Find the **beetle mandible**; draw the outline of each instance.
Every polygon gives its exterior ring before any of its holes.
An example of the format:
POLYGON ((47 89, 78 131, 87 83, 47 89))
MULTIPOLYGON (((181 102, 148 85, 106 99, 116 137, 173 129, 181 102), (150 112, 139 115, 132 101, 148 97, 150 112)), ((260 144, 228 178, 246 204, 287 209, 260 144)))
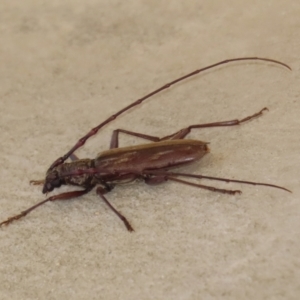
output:
POLYGON ((123 222, 129 231, 134 231, 128 220, 117 210, 113 207, 104 195, 113 189, 116 185, 133 181, 140 178, 146 183, 152 185, 159 184, 169 180, 196 187, 227 194, 241 193, 240 190, 221 189, 191 182, 177 178, 182 177, 215 180, 247 184, 267 186, 284 190, 290 192, 290 190, 280 186, 272 184, 197 175, 169 171, 170 168, 179 167, 200 159, 209 152, 207 143, 202 141, 185 139, 192 129, 212 127, 235 126, 260 116, 268 108, 264 108, 258 112, 245 118, 211 123, 191 125, 167 136, 161 138, 140 133, 119 129, 113 131, 109 150, 102 152, 94 159, 78 159, 74 153, 79 148, 84 145, 87 139, 96 134, 98 130, 115 119, 120 115, 154 95, 187 78, 214 67, 236 61, 257 60, 269 62, 281 65, 291 70, 289 66, 276 60, 257 57, 244 57, 225 60, 194 71, 166 84, 122 109, 91 130, 83 137, 63 156, 54 161, 46 173, 45 180, 31 181, 35 185, 43 184, 43 194, 47 193, 63 185, 74 185, 84 188, 80 190, 67 192, 50 197, 40 202, 18 214, 0 223, 0 226, 8 224, 25 216, 33 210, 49 201, 64 200, 84 195, 97 186, 96 192, 112 210, 123 222), (153 142, 136 146, 119 148, 118 141, 119 133, 123 133, 141 138, 153 142), (70 157, 71 162, 64 162, 70 157))

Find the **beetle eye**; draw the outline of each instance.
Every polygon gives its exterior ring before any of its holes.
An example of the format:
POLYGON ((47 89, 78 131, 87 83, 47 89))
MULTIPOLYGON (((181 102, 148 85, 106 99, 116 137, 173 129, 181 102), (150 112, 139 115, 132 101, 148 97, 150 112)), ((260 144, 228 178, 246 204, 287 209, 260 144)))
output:
POLYGON ((58 179, 54 181, 53 180, 52 185, 54 187, 60 187, 61 185, 61 181, 58 179))

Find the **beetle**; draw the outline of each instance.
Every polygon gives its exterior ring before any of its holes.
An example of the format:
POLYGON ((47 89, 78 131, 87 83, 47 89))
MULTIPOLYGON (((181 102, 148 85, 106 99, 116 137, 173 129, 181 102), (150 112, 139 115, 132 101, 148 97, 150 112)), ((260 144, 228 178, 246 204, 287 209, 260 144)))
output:
POLYGON ((228 194, 242 193, 240 190, 234 190, 222 189, 195 183, 178 178, 182 177, 215 180, 273 187, 290 192, 287 188, 272 184, 222 178, 175 172, 170 172, 169 169, 180 167, 200 159, 209 152, 208 143, 198 140, 185 139, 192 129, 200 128, 234 126, 248 121, 262 115, 268 108, 264 108, 258 112, 242 119, 202 124, 191 125, 167 136, 161 138, 140 133, 119 129, 113 131, 109 150, 102 152, 94 159, 78 159, 74 152, 85 144, 86 140, 97 133, 102 127, 111 122, 120 115, 154 95, 187 78, 214 67, 236 61, 257 60, 269 62, 281 65, 291 70, 289 66, 277 60, 257 57, 243 57, 225 60, 194 71, 166 84, 122 109, 91 130, 83 137, 63 156, 54 161, 47 171, 45 180, 32 180, 31 184, 38 185, 43 184, 42 192, 46 194, 63 185, 69 185, 80 186, 82 190, 67 192, 52 196, 17 214, 0 223, 0 226, 8 224, 23 217, 38 207, 49 201, 65 200, 84 195, 97 186, 96 192, 117 216, 122 220, 128 231, 134 231, 128 220, 116 209, 112 206, 104 195, 109 192, 117 185, 127 183, 139 179, 150 185, 160 184, 166 181, 172 181, 213 191, 228 194), (119 132, 141 138, 152 142, 135 146, 119 148, 119 132), (71 162, 64 162, 70 157, 71 162))

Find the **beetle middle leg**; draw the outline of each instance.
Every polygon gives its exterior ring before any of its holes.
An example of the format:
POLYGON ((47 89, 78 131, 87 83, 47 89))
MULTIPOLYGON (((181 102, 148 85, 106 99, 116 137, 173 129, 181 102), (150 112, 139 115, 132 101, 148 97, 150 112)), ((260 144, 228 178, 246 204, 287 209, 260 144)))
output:
POLYGON ((133 227, 132 227, 127 219, 119 212, 114 208, 106 198, 104 195, 104 194, 108 192, 108 190, 102 187, 98 187, 96 190, 96 192, 109 207, 123 222, 127 229, 127 230, 131 232, 134 231, 133 227))
POLYGON ((83 190, 68 192, 49 197, 49 198, 46 199, 23 211, 19 214, 11 217, 7 219, 7 220, 0 223, 0 227, 3 225, 7 225, 14 221, 26 216, 29 213, 38 207, 46 203, 47 202, 52 201, 63 200, 67 200, 72 198, 81 196, 89 192, 92 188, 93 187, 83 190))

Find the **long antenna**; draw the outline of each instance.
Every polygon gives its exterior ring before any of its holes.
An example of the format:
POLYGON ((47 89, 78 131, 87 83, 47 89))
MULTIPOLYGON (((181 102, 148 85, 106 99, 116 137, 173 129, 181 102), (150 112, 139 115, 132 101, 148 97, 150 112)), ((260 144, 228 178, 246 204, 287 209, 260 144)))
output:
POLYGON ((101 128, 107 124, 114 120, 119 116, 131 108, 140 104, 147 99, 156 94, 168 88, 177 83, 204 71, 215 67, 221 65, 236 61, 255 60, 265 61, 281 65, 285 67, 290 70, 292 70, 288 65, 279 61, 271 59, 266 58, 254 57, 244 57, 240 58, 228 59, 208 66, 194 71, 177 79, 166 84, 152 92, 141 98, 119 111, 115 114, 111 116, 103 122, 89 131, 86 135, 79 139, 77 143, 63 156, 59 158, 52 164, 48 170, 48 172, 57 166, 63 163, 67 159, 79 148, 84 145, 87 139, 96 134, 99 130, 101 128))

